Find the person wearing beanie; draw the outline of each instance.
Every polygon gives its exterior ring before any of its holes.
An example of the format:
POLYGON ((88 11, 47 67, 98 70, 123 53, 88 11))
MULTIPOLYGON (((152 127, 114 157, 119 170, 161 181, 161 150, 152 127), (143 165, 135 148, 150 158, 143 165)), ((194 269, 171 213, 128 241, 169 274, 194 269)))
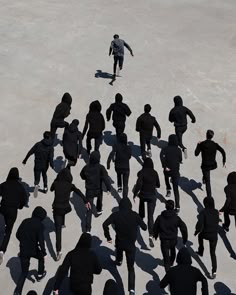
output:
POLYGON ((4 255, 7 249, 10 239, 13 227, 15 222, 17 218, 18 209, 22 209, 27 203, 27 194, 23 186, 19 180, 19 171, 17 167, 12 167, 9 172, 6 181, 0 184, 0 195, 1 199, 0 208, 0 214, 2 214, 5 222, 4 236, 0 248, 0 265, 2 264, 4 255))
POLYGON ((57 129, 58 128, 64 128, 68 126, 68 124, 65 120, 70 114, 71 109, 72 99, 71 95, 67 92, 65 93, 64 93, 60 103, 57 106, 54 112, 51 122, 51 128, 50 130, 52 138, 54 139, 57 129))
POLYGON ((174 96, 174 101, 175 107, 171 109, 171 110, 169 114, 169 121, 174 124, 175 128, 175 132, 177 136, 178 140, 178 144, 184 153, 186 159, 187 157, 187 148, 183 145, 182 138, 187 129, 187 116, 189 116, 193 124, 194 123, 196 122, 195 116, 193 115, 192 111, 187 108, 188 107, 183 106, 183 102, 182 97, 178 96, 174 96))
POLYGON ((235 227, 236 225, 236 171, 229 173, 227 179, 227 185, 224 189, 225 194, 226 196, 226 200, 224 205, 221 209, 221 210, 219 211, 224 213, 224 222, 223 227, 226 232, 230 231, 229 230, 230 222, 230 215, 234 216, 235 222, 235 227))
POLYGON ((56 247, 57 255, 56 260, 59 261, 62 255, 61 248, 62 248, 61 243, 62 238, 61 236, 62 232, 62 228, 65 224, 65 215, 71 212, 70 199, 70 195, 72 191, 82 198, 83 201, 87 210, 91 210, 90 203, 86 199, 82 192, 72 183, 73 179, 72 175, 69 168, 63 168, 59 173, 51 186, 50 190, 55 192, 54 200, 52 205, 53 211, 53 216, 55 225, 56 233, 56 247))
POLYGON ((113 126, 115 127, 116 131, 116 136, 118 136, 122 133, 124 132, 125 128, 126 117, 131 115, 131 111, 127 104, 123 103, 123 98, 121 94, 119 93, 118 92, 115 96, 115 103, 112 103, 108 109, 107 108, 106 115, 107 121, 111 121, 110 120, 112 114, 113 126))
POLYGON ((183 221, 176 213, 174 209, 174 201, 170 200, 166 200, 166 208, 157 218, 154 225, 153 231, 155 240, 159 237, 160 241, 160 245, 163 257, 166 273, 174 263, 176 255, 176 251, 175 248, 177 244, 178 234, 178 229, 180 229, 182 236, 184 246, 187 242, 188 236, 188 232, 186 224, 183 221))
POLYGON ((41 174, 42 174, 43 181, 44 187, 44 193, 46 193, 48 189, 48 185, 47 172, 49 166, 49 164, 53 170, 54 168, 53 159, 54 155, 53 140, 50 132, 46 131, 43 135, 43 140, 42 140, 34 145, 27 154, 25 158, 22 163, 25 165, 30 156, 34 154, 35 159, 34 162, 34 186, 35 184, 34 193, 34 194, 35 199, 38 195, 39 186, 41 174))
POLYGON ((154 222, 153 215, 155 210, 156 204, 156 188, 160 188, 160 183, 158 174, 156 170, 154 170, 154 165, 152 159, 148 158, 147 157, 144 161, 142 170, 139 171, 137 175, 138 177, 135 187, 134 192, 134 201, 136 196, 140 197, 139 208, 139 214, 142 219, 145 217, 145 203, 147 204, 148 226, 149 237, 149 241, 150 247, 154 247, 153 240, 153 226, 154 222))
MULTIPOLYGON (((118 34, 116 34, 112 37, 114 38, 112 42, 111 43, 109 50, 109 56, 111 56, 111 53, 114 57, 113 74, 114 79, 116 76, 116 72, 117 64, 119 64, 119 71, 122 70, 123 66, 124 58, 124 47, 126 47, 129 51, 132 56, 134 56, 131 48, 124 40, 120 39, 118 34)), ((118 74, 119 76, 119 73, 118 74)))
POLYGON ((112 151, 108 157, 107 166, 108 171, 110 169, 110 165, 111 159, 115 164, 115 170, 117 174, 118 193, 121 193, 123 189, 123 197, 127 197, 128 195, 128 186, 130 171, 130 166, 129 162, 132 154, 131 147, 128 145, 127 140, 127 135, 123 132, 118 138, 116 143, 113 147, 112 151))
POLYGON ((197 283, 200 282, 202 286, 201 291, 201 295, 209 295, 207 279, 205 277, 199 269, 191 266, 192 262, 191 256, 187 248, 184 247, 179 250, 177 257, 177 266, 172 267, 166 274, 160 282, 160 287, 163 289, 169 285, 170 293, 172 295, 197 295, 197 283))
POLYGON ((38 272, 36 277, 37 281, 41 281, 46 275, 45 266, 46 251, 45 247, 44 232, 44 228, 43 221, 47 215, 46 210, 39 206, 33 210, 32 217, 24 220, 20 225, 16 233, 16 236, 20 243, 20 249, 19 256, 21 264, 21 268, 22 272, 18 280, 16 288, 13 295, 21 295, 22 291, 29 269, 30 263, 30 259, 34 258, 38 260, 38 272))
POLYGON ((210 276, 211 280, 216 278, 217 265, 217 261, 216 254, 215 254, 218 238, 218 227, 220 219, 219 218, 219 214, 218 210, 215 209, 214 199, 211 197, 206 197, 203 202, 205 207, 200 213, 198 217, 198 221, 196 225, 195 236, 198 235, 198 239, 199 245, 198 251, 196 252, 199 256, 203 256, 204 250, 204 245, 203 243, 204 239, 209 241, 211 261, 212 263, 212 272, 210 276))
POLYGON ((140 138, 140 143, 142 159, 145 160, 146 156, 150 157, 152 156, 151 149, 151 142, 153 134, 153 129, 155 126, 157 133, 157 139, 161 139, 161 129, 155 117, 150 114, 151 108, 152 107, 148 104, 147 103, 144 107, 144 113, 138 117, 137 121, 136 122, 136 131, 139 132, 140 138), (147 146, 147 154, 146 151, 146 144, 147 146))
POLYGON ((53 290, 53 294, 56 295, 60 294, 59 289, 64 279, 70 271, 70 291, 75 295, 92 295, 92 287, 94 274, 100 275, 102 269, 101 265, 97 256, 91 249, 92 239, 91 235, 87 233, 83 233, 80 238, 75 248, 67 254, 62 264, 58 269, 55 278, 56 278, 53 290))
POLYGON ((87 136, 86 143, 87 153, 90 154, 92 148, 91 144, 91 140, 94 139, 95 143, 95 151, 99 151, 99 148, 102 142, 102 133, 105 128, 105 121, 103 116, 101 112, 102 107, 99 101, 97 100, 91 103, 89 107, 89 113, 87 114, 85 123, 82 136, 84 139, 84 137, 87 132, 87 136))
POLYGON ((118 284, 112 279, 110 279, 106 281, 103 292, 103 295, 118 295, 118 284))
POLYGON ((125 252, 127 262, 128 274, 128 289, 130 295, 135 295, 135 273, 134 266, 136 249, 135 244, 137 237, 138 228, 140 227, 145 231, 147 230, 147 226, 136 212, 132 211, 132 206, 131 201, 127 198, 123 198, 119 204, 119 211, 113 213, 104 221, 103 226, 104 233, 106 240, 107 238, 108 243, 112 243, 112 239, 110 235, 109 229, 109 225, 113 225, 116 233, 115 245, 116 249, 116 263, 119 267, 122 263, 123 259, 123 252, 125 252))
POLYGON ((71 124, 67 127, 66 127, 64 131, 62 143, 63 147, 63 151, 65 158, 68 162, 68 167, 72 166, 76 166, 77 160, 82 151, 83 147, 82 142, 82 133, 78 130, 79 120, 75 119, 74 119, 71 124))
POLYGON ((104 182, 109 196, 111 189, 111 185, 109 177, 107 171, 104 166, 100 164, 100 154, 97 150, 91 153, 89 160, 89 163, 84 166, 80 174, 81 178, 85 181, 86 195, 86 200, 92 205, 92 210, 87 210, 86 217, 86 231, 90 233, 91 229, 92 215, 94 200, 97 197, 96 209, 97 215, 101 215, 103 211, 102 209, 103 191, 102 185, 104 182))
POLYGON ((171 191, 170 178, 172 183, 174 194, 175 199, 176 211, 179 212, 180 208, 180 201, 178 185, 180 176, 179 168, 180 170, 180 164, 182 164, 182 153, 179 147, 178 146, 178 139, 176 135, 173 134, 169 136, 168 141, 168 146, 163 148, 161 151, 160 155, 160 159, 162 164, 164 176, 165 178, 166 189, 167 191, 166 196, 168 199, 171 195, 171 191))
POLYGON ((198 156, 201 152, 202 158, 202 162, 201 166, 203 177, 203 183, 205 183, 207 196, 210 197, 212 196, 210 177, 210 171, 213 170, 217 168, 216 155, 217 151, 218 151, 222 154, 223 166, 224 167, 226 167, 226 154, 223 148, 218 144, 212 140, 212 139, 214 135, 214 131, 210 130, 207 130, 206 135, 206 140, 201 142, 198 142, 197 146, 195 150, 195 156, 198 156))

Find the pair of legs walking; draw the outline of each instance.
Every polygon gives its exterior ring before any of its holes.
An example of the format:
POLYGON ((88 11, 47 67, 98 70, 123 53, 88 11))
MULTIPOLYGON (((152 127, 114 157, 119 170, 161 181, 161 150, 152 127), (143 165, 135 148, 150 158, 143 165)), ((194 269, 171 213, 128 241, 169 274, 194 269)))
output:
POLYGON ((204 238, 203 234, 201 232, 198 236, 198 240, 199 244, 198 253, 200 256, 203 256, 204 250, 204 239, 208 240, 209 241, 210 253, 212 265, 212 274, 216 273, 217 269, 217 261, 215 252, 216 250, 217 242, 218 240, 216 236, 216 238, 208 239, 204 238))
MULTIPOLYGON (((103 196, 102 192, 98 191, 100 192, 94 192, 94 196, 93 197, 89 196, 86 197, 88 202, 91 204, 91 209, 86 211, 86 232, 91 232, 92 214, 95 213, 94 206, 94 199, 97 198, 96 208, 96 212, 97 214, 102 212, 102 206, 103 196)), ((90 192, 89 195, 91 194, 90 192)))
POLYGON ((139 214, 142 219, 145 217, 145 203, 147 204, 147 208, 148 228, 149 236, 152 237, 153 235, 153 228, 154 220, 153 215, 155 210, 156 204, 156 200, 155 198, 145 199, 146 198, 141 196, 140 198, 139 209, 139 214))
POLYGON ((54 221, 55 225, 56 243, 56 249, 57 253, 61 252, 62 236, 62 227, 65 223, 65 214, 63 215, 53 214, 54 221))
POLYGON ((225 213, 224 211, 224 222, 223 226, 228 232, 230 224, 231 223, 230 220, 230 215, 234 215, 235 223, 235 227, 236 225, 236 215, 232 214, 230 214, 230 213, 226 211, 225 213))
POLYGON ((86 141, 87 154, 88 153, 89 155, 92 149, 92 147, 91 142, 93 138, 95 142, 95 151, 99 151, 99 148, 102 143, 102 135, 92 135, 88 133, 86 141))
POLYGON ((183 151, 187 148, 183 145, 182 139, 183 135, 186 131, 187 129, 187 125, 183 126, 175 126, 175 132, 178 139, 179 146, 183 151))
POLYGON ((5 253, 7 249, 10 239, 13 227, 17 217, 17 208, 3 207, 2 207, 0 211, 1 214, 3 215, 5 223, 5 228, 4 237, 0 248, 0 252, 1 252, 5 253))
POLYGON ((117 181, 118 187, 118 191, 123 189, 123 198, 128 197, 128 186, 129 176, 130 172, 128 171, 122 171, 116 170, 117 174, 117 181))
POLYGON ((124 56, 114 56, 114 60, 113 71, 114 77, 116 74, 117 63, 119 65, 119 69, 122 70, 123 66, 124 58, 124 56))
POLYGON ((149 156, 151 156, 151 142, 152 136, 141 134, 140 135, 140 142, 141 154, 143 161, 146 157, 146 146, 147 144, 147 149, 149 152, 149 156))
POLYGON ((54 138, 58 127, 59 128, 64 128, 68 126, 69 125, 68 122, 64 121, 56 122, 52 121, 51 123, 50 130, 51 135, 54 140, 54 138))
MULTIPOLYGON (((174 194, 175 200, 175 204, 176 208, 180 209, 180 199, 178 186, 179 182, 179 174, 173 174, 168 171, 166 171, 164 170, 165 183, 166 185, 167 192, 169 192, 171 191, 170 178, 171 178, 174 194)), ((168 196, 168 193, 167 194, 168 196)))
POLYGON ((167 272, 174 263, 176 255, 176 249, 175 249, 177 242, 176 240, 161 240, 161 249, 163 257, 165 270, 167 272))
POLYGON ((212 197, 211 187, 210 176, 210 170, 208 170, 202 169, 203 179, 203 183, 205 183, 206 189, 207 197, 212 197))

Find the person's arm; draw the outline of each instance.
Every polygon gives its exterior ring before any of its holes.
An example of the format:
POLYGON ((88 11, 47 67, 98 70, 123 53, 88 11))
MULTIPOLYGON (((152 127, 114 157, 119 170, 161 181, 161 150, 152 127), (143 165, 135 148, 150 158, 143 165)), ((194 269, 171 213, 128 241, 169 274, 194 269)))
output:
POLYGON ((80 174, 81 179, 86 180, 85 169, 85 167, 83 167, 80 174))
POLYGON ((167 167, 166 160, 166 154, 165 149, 162 149, 160 153, 160 158, 162 165, 163 168, 165 169, 167 167))
POLYGON ((102 132, 105 128, 105 120, 103 115, 101 113, 102 123, 102 132))
POLYGON ((21 188, 20 197, 19 195, 20 199, 20 204, 19 209, 23 209, 23 208, 27 203, 27 193, 23 185, 21 184, 20 183, 21 188))
POLYGON ((231 201, 231 194, 229 193, 227 193, 227 189, 224 190, 226 195, 226 199, 224 205, 219 211, 222 212, 228 211, 231 201))
POLYGON ((43 256, 46 256, 45 240, 44 237, 44 228, 43 224, 41 224, 38 234, 38 240, 39 246, 43 254, 43 256))
POLYGON ((108 109, 107 108, 106 115, 107 121, 110 121, 111 116, 113 109, 112 105, 113 107, 112 103, 108 109))
POLYGON ((136 197, 140 191, 142 187, 143 181, 143 176, 141 172, 141 170, 138 174, 138 176, 135 186, 134 193, 134 197, 136 197))
POLYGON ((160 182, 158 173, 156 171, 156 188, 160 188, 160 182))
POLYGON ((128 105, 125 104, 125 112, 126 116, 130 116, 132 112, 131 111, 128 105))
POLYGON ((77 140, 78 148, 78 158, 79 156, 82 152, 83 148, 82 133, 80 132, 78 132, 78 142, 77 140))
POLYGON ((25 165, 29 157, 34 154, 37 148, 37 142, 29 151, 26 156, 22 163, 25 165))
POLYGON ((50 166, 53 170, 54 168, 54 164, 53 160, 54 156, 54 150, 53 145, 50 150, 49 159, 50 166))
POLYGON ((68 253, 65 258, 62 264, 59 268, 56 275, 56 279, 53 290, 57 290, 59 289, 62 282, 67 275, 70 267, 71 265, 69 257, 70 254, 68 253))
POLYGON ((112 213, 104 222, 102 226, 103 226, 104 235, 107 240, 107 241, 111 241, 112 239, 110 235, 109 229, 109 225, 110 225, 114 223, 114 213, 112 213))
MULTIPOLYGON (((21 230, 21 224, 16 232, 16 237, 20 241, 21 231, 23 231, 21 230)), ((21 223, 22 224, 22 223, 21 223)))
POLYGON ((183 164, 182 163, 183 159, 182 157, 182 153, 180 149, 181 148, 178 148, 179 154, 179 163, 183 164))
POLYGON ((98 275, 99 274, 102 272, 102 267, 100 262, 96 254, 94 252, 94 260, 93 269, 93 273, 98 275))
POLYGON ((195 123, 196 121, 196 119, 193 113, 192 112, 192 111, 185 107, 186 113, 191 119, 192 123, 195 123))
POLYGON ((180 230, 182 235, 183 242, 184 246, 187 242, 188 238, 188 232, 186 224, 184 223, 180 217, 177 218, 179 219, 178 226, 180 230))
POLYGON ((217 150, 222 154, 223 166, 225 165, 226 161, 226 154, 223 148, 218 144, 217 145, 217 150))
POLYGON ((198 143, 195 150, 195 156, 198 156, 200 154, 201 150, 201 143, 198 143))
POLYGON ((167 272, 163 279, 160 281, 160 288, 162 289, 166 288, 169 284, 170 283, 169 276, 169 272, 167 272))
POLYGON ((124 45, 129 51, 132 56, 133 56, 133 52, 130 46, 124 41, 124 45))
POLYGON ((72 183, 71 191, 75 192, 79 197, 81 197, 84 203, 87 204, 88 202, 86 198, 79 188, 78 188, 73 184, 72 183))
POLYGON ((109 171, 110 168, 110 164, 112 160, 114 163, 116 151, 116 146, 113 146, 112 150, 109 155, 107 161, 107 168, 109 171))
POLYGON ((88 116, 87 114, 85 123, 84 128, 82 133, 82 137, 83 139, 87 131, 89 125, 88 116))
POLYGON ((146 231, 147 230, 147 226, 144 222, 142 218, 136 213, 137 214, 137 218, 138 224, 141 228, 142 230, 146 231))
POLYGON ((113 50, 113 42, 112 40, 109 50, 109 56, 112 54, 113 50))
POLYGON ((136 122, 136 131, 139 132, 141 131, 141 118, 139 117, 136 122))
POLYGON ((201 287, 202 295, 209 295, 208 284, 207 280, 203 274, 202 274, 200 270, 197 271, 199 271, 198 276, 198 282, 199 280, 202 284, 202 289, 201 287))
POLYGON ((157 138, 161 138, 161 130, 160 126, 157 121, 155 117, 154 119, 154 127, 156 128, 157 132, 157 138))
POLYGON ((55 189, 55 181, 54 181, 51 186, 50 189, 50 190, 52 193, 55 189))
POLYGON ((155 239, 157 239, 159 235, 160 229, 160 217, 158 216, 154 224, 153 229, 153 235, 155 239))
POLYGON ((101 176, 102 180, 104 183, 106 187, 109 192, 111 191, 111 185, 109 177, 107 171, 103 165, 99 165, 101 166, 101 176))
POLYGON ((195 236, 199 234, 199 233, 203 231, 204 227, 204 216, 203 211, 201 212, 200 213, 198 217, 198 220, 195 228, 195 232, 194 234, 195 236))
POLYGON ((173 123, 175 120, 174 113, 173 115, 173 110, 171 110, 169 114, 169 122, 173 123))

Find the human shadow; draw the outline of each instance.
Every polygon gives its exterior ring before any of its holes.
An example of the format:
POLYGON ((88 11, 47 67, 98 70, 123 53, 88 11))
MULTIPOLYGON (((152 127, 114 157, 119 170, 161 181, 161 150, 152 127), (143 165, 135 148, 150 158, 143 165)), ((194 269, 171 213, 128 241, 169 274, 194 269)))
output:
POLYGON ((55 235, 55 226, 53 221, 48 217, 46 217, 43 222, 45 227, 44 234, 46 244, 48 251, 49 252, 51 257, 55 260, 56 260, 56 254, 54 250, 53 245, 51 241, 50 234, 52 231, 55 235))
POLYGON ((230 255, 230 257, 234 259, 235 261, 236 259, 236 254, 231 245, 230 241, 229 241, 227 236, 223 228, 224 227, 219 226, 219 234, 226 248, 230 255))
POLYGON ((21 266, 19 257, 13 257, 9 259, 6 265, 7 268, 8 266, 10 273, 11 277, 14 283, 17 284, 18 279, 20 274, 21 268, 21 266))
POLYGON ((65 161, 63 157, 61 156, 57 156, 56 160, 55 158, 53 162, 54 167, 54 171, 57 173, 59 173, 64 167, 65 169, 65 161))
POLYGON ((112 86, 114 85, 112 84, 116 81, 116 77, 112 75, 113 74, 106 72, 101 71, 103 70, 96 70, 96 72, 94 76, 95 76, 95 78, 111 79, 112 80, 108 83, 112 86))
POLYGON ((115 134, 112 134, 112 131, 105 131, 103 134, 103 140, 106 145, 109 146, 113 147, 115 145, 116 141, 117 141, 116 136, 115 134))
POLYGON ((231 289, 222 282, 217 282, 214 284, 214 288, 216 293, 213 295, 236 295, 236 294, 231 292, 231 289))
POLYGON ((86 230, 86 221, 85 223, 86 210, 87 210, 85 206, 83 201, 77 194, 73 193, 72 198, 71 196, 70 201, 73 206, 75 211, 81 222, 81 226, 82 232, 85 232, 86 230))
POLYGON ((62 140, 58 138, 58 134, 56 133, 54 138, 53 145, 54 149, 57 145, 62 145, 62 140))
POLYGON ((142 166, 143 164, 143 160, 141 158, 141 150, 140 146, 136 145, 131 141, 129 141, 128 144, 130 145, 132 154, 132 157, 136 159, 138 163, 142 166))
MULTIPOLYGON (((51 295, 54 288, 56 274, 55 276, 50 278, 46 284, 43 292, 42 295, 51 295)), ((70 281, 68 277, 66 277, 63 281, 59 289, 60 293, 61 294, 72 295, 72 293, 70 291, 70 286, 69 288, 70 282, 70 281)))
POLYGON ((161 140, 156 139, 158 138, 153 136, 151 142, 152 145, 156 146, 160 149, 162 149, 168 146, 168 142, 164 140, 160 139, 161 140))

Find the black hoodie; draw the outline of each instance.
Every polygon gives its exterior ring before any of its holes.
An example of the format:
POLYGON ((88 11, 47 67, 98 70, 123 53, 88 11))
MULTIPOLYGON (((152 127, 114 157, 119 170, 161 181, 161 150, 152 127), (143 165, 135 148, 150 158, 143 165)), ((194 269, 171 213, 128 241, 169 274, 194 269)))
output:
POLYGON ((236 173, 235 171, 230 173, 229 174, 227 178, 227 185, 224 189, 224 191, 226 195, 226 199, 225 203, 223 207, 220 211, 225 212, 232 215, 236 215, 236 173))
POLYGON ((57 105, 56 109, 55 109, 52 120, 51 124, 52 123, 56 123, 64 121, 65 118, 69 116, 71 108, 72 100, 72 98, 70 94, 65 92, 61 100, 61 103, 57 105))
POLYGON ((44 226, 42 222, 46 217, 47 213, 46 212, 42 207, 38 206, 34 210, 31 218, 26 218, 28 219, 23 220, 16 233, 16 237, 20 242, 20 256, 23 257, 37 257, 39 252, 41 252, 44 257, 46 254, 44 235, 44 226))
POLYGON ((149 113, 143 113, 143 114, 139 116, 136 122, 136 131, 140 132, 140 135, 143 136, 148 137, 152 137, 153 133, 153 128, 155 127, 157 131, 157 137, 160 138, 161 138, 161 129, 155 117, 153 116, 149 113))
POLYGON ((106 281, 103 292, 103 295, 118 295, 118 284, 112 279, 110 279, 106 281))
POLYGON ((11 168, 7 177, 6 181, 0 184, 0 196, 2 197, 1 202, 1 212, 6 207, 21 209, 26 205, 27 201, 27 194, 23 186, 19 181, 19 173, 18 168, 14 167, 12 168, 11 168))
POLYGON ((170 111, 169 116, 169 120, 170 122, 174 122, 174 126, 178 127, 182 127, 187 125, 187 114, 191 119, 193 124, 194 123, 196 122, 195 116, 193 114, 187 107, 183 106, 183 102, 181 97, 179 96, 175 96, 174 99, 175 107, 170 111))
POLYGON ((171 268, 160 282, 160 288, 164 288, 169 285, 170 287, 170 291, 171 295, 197 295, 197 283, 200 282, 202 283, 202 295, 209 295, 208 288, 208 284, 207 280, 200 270, 192 266, 192 260, 187 248, 183 247, 185 248, 180 249, 179 253, 177 255, 177 261, 178 265, 171 268))
POLYGON ((167 168, 171 169, 170 170, 170 174, 179 174, 180 165, 182 162, 182 154, 181 150, 178 146, 178 139, 176 135, 173 134, 169 136, 168 142, 168 146, 162 149, 160 155, 161 162, 164 169, 167 168))
POLYGON ((135 243, 137 238, 137 233, 139 225, 143 230, 147 231, 147 227, 141 218, 136 212, 132 211, 132 206, 131 201, 127 198, 123 198, 119 204, 119 211, 111 214, 106 220, 103 224, 104 235, 109 242, 111 238, 109 231, 109 225, 114 224, 114 229, 116 233, 116 242, 115 240, 116 247, 124 249, 131 249, 135 247, 135 243))
POLYGON ((92 240, 91 235, 87 233, 83 233, 80 238, 75 248, 67 254, 62 264, 59 268, 56 275, 56 281, 54 286, 54 290, 58 290, 63 280, 67 275, 70 268, 70 285, 72 290, 78 290, 78 287, 83 284, 93 284, 93 274, 101 274, 102 268, 96 255, 91 249, 91 244, 92 240))
POLYGON ((111 113, 112 114, 112 118, 114 126, 115 126, 121 122, 124 123, 126 120, 126 116, 130 116, 131 115, 131 111, 129 107, 124 103, 122 102, 123 98, 121 94, 117 93, 115 98, 116 100, 116 102, 111 104, 109 108, 107 109, 106 113, 107 121, 109 121, 111 117, 111 113))

